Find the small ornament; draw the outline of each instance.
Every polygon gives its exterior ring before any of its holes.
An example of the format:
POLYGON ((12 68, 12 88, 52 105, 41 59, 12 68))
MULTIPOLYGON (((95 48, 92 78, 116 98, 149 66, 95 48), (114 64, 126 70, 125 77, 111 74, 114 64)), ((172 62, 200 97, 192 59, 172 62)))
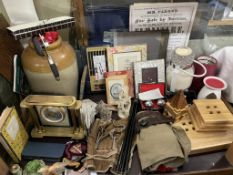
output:
POLYGON ((118 116, 123 119, 124 119, 128 118, 131 105, 131 97, 128 96, 127 93, 126 93, 122 90, 119 95, 119 101, 117 102, 118 116))

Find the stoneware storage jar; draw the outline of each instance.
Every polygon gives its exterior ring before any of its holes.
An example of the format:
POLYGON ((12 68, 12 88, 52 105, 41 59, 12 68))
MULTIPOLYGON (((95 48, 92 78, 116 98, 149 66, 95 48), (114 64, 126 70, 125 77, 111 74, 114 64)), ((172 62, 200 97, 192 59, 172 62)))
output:
POLYGON ((77 96, 78 74, 78 69, 76 55, 74 50, 71 45, 66 42, 62 41, 62 39, 59 35, 58 39, 47 47, 46 48, 47 53, 51 56, 57 67, 59 73, 60 79, 59 81, 56 80, 53 74, 49 65, 47 56, 40 56, 36 51, 31 41, 28 47, 23 50, 22 57, 22 66, 29 82, 31 88, 33 92, 42 93, 54 94, 59 95, 68 95, 77 96))

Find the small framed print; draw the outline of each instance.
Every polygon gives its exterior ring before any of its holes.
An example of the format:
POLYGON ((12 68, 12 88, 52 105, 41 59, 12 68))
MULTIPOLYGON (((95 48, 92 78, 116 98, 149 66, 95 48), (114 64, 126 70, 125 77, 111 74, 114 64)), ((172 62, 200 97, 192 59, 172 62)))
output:
POLYGON ((106 77, 104 78, 108 78, 110 76, 127 75, 128 79, 129 95, 130 97, 134 97, 134 89, 133 74, 133 70, 125 70, 123 71, 116 71, 106 72, 104 76, 106 77))
POLYGON ((156 67, 153 67, 149 68, 142 68, 142 82, 144 83, 148 83, 152 82, 157 83, 158 81, 158 68, 156 67))
POLYGON ((113 105, 117 105, 117 103, 119 100, 119 96, 122 90, 123 91, 129 96, 129 84, 128 80, 129 80, 127 75, 112 75, 114 76, 110 76, 105 79, 106 81, 106 89, 107 103, 113 105))
POLYGON ((115 71, 132 70, 133 68, 133 63, 139 61, 145 61, 147 58, 147 45, 145 44, 142 44, 138 45, 133 45, 121 46, 109 47, 107 50, 108 69, 110 71, 115 71))
POLYGON ((139 92, 139 84, 142 83, 165 83, 165 63, 164 59, 158 59, 149 61, 135 62, 134 65, 134 72, 135 90, 135 94, 136 96, 139 92))
POLYGON ((101 46, 99 47, 88 47, 86 50, 87 57, 87 61, 89 73, 91 89, 92 92, 102 91, 105 90, 105 84, 104 73, 107 72, 107 48, 110 46, 101 46))

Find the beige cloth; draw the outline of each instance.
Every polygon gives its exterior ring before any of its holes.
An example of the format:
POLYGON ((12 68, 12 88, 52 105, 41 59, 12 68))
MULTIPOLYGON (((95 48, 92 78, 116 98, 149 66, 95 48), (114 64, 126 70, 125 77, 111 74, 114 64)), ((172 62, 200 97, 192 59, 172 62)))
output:
POLYGON ((85 165, 85 167, 89 169, 89 170, 93 170, 97 172, 105 173, 109 170, 113 168, 116 163, 117 159, 118 156, 120 152, 120 148, 124 137, 125 131, 127 124, 128 120, 114 120, 108 121, 101 119, 96 119, 92 127, 91 126, 91 131, 89 135, 87 140, 88 144, 85 165))
POLYGON ((185 132, 182 128, 178 127, 173 127, 167 124, 159 124, 157 125, 153 125, 147 128, 142 128, 140 132, 137 136, 137 144, 139 156, 141 162, 142 170, 149 171, 155 171, 162 164, 168 167, 176 168, 182 165, 188 159, 188 155, 191 149, 191 144, 185 132))

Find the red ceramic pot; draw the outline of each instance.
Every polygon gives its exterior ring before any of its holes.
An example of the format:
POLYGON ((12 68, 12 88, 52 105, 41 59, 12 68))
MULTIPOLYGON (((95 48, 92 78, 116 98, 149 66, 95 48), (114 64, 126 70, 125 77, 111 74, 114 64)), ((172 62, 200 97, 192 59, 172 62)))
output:
MULTIPOLYGON (((191 85, 189 89, 192 90, 193 90, 198 94, 201 88, 204 86, 203 79, 208 76, 215 76, 217 72, 217 61, 214 57, 208 56, 201 56, 197 58, 196 59, 196 60, 203 64, 206 67, 207 71, 206 75, 200 78, 196 78, 194 77, 191 85)), ((203 68, 199 65, 195 63, 194 64, 195 74, 197 74, 198 75, 203 73, 203 68)))

